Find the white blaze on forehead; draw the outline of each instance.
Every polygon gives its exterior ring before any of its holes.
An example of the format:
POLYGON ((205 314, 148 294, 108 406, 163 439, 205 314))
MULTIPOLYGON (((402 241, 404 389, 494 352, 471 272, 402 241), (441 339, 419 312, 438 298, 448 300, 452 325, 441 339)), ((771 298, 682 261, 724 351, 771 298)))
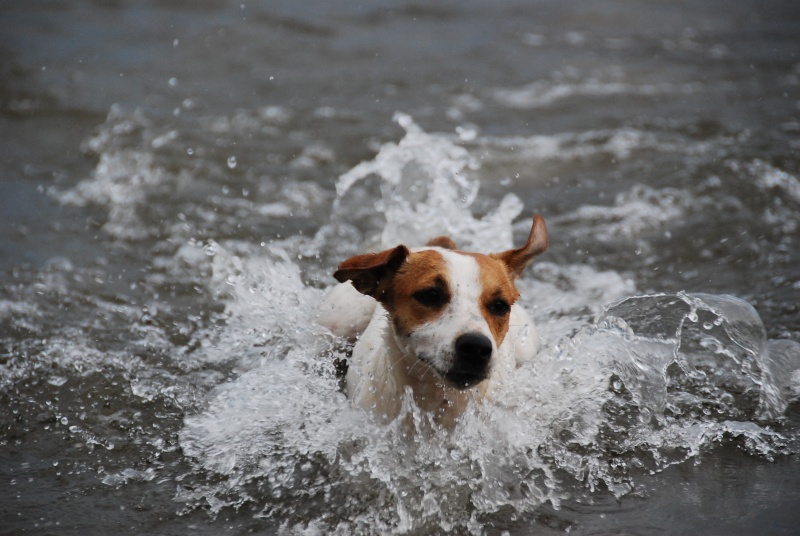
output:
POLYGON ((442 254, 448 268, 450 289, 452 296, 446 315, 454 330, 452 334, 456 336, 463 333, 472 332, 483 333, 491 339, 491 333, 486 322, 481 313, 480 299, 483 289, 480 274, 480 268, 476 259, 471 256, 445 250, 442 254))
MULTIPOLYGON (((451 299, 442 312, 423 324, 417 326, 407 334, 396 340, 405 355, 422 358, 442 374, 452 368, 455 352, 455 341, 461 335, 468 333, 479 333, 485 335, 492 343, 493 351, 497 350, 496 343, 488 324, 481 313, 480 297, 482 293, 481 271, 478 262, 473 257, 437 247, 426 247, 425 250, 434 250, 442 256, 447 273, 441 275, 447 280, 451 299)), ((411 367, 412 371, 425 371, 423 367, 417 368, 411 367)))

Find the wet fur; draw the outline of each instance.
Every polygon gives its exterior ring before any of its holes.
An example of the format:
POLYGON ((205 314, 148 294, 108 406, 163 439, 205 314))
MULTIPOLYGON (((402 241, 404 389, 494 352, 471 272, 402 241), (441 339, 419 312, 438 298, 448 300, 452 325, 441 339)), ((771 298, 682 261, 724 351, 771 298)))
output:
POLYGON ((343 262, 333 276, 341 282, 327 294, 321 306, 319 321, 336 335, 356 340, 346 375, 346 393, 357 406, 374 412, 388 420, 399 415, 405 391, 410 391, 418 407, 433 414, 440 425, 451 426, 472 400, 479 401, 496 396, 513 370, 538 352, 539 340, 535 325, 517 301, 519 293, 514 283, 533 259, 547 248, 548 238, 544 220, 536 215, 526 244, 519 248, 489 255, 458 251, 451 239, 442 236, 431 240, 426 247, 412 250, 403 245, 381 252, 355 256, 343 262))

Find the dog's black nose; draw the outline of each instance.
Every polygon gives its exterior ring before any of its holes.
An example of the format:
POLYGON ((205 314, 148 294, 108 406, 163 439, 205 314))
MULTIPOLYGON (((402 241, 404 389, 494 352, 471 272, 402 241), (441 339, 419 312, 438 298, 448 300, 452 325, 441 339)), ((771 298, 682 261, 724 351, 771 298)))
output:
POLYGON ((488 377, 490 370, 490 363, 492 355, 492 341, 487 337, 478 333, 468 333, 458 337, 455 342, 455 358, 453 366, 445 375, 450 384, 459 389, 465 389, 476 385, 488 377))
POLYGON ((459 368, 469 372, 479 373, 485 370, 491 358, 492 352, 492 343, 490 339, 484 335, 477 333, 468 333, 458 337, 455 342, 456 363, 459 368))

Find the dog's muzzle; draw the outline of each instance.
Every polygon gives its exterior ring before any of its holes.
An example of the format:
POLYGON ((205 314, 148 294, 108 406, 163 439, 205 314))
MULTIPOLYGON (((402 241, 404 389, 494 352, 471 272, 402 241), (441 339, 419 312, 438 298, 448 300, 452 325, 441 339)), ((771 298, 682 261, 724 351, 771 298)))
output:
POLYGON ((493 349, 492 341, 484 335, 479 333, 467 333, 458 337, 454 343, 455 357, 453 367, 445 374, 445 378, 456 388, 463 389, 472 387, 488 378, 493 349))

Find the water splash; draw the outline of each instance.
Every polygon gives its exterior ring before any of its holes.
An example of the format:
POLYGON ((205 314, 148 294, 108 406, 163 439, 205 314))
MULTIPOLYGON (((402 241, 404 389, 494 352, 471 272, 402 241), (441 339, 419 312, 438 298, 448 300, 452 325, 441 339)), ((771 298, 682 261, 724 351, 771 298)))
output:
POLYGON ((92 204, 109 206, 108 219, 101 227, 111 236, 125 240, 138 240, 154 235, 156 230, 146 225, 138 212, 153 192, 164 194, 168 189, 167 183, 176 179, 168 177, 168 173, 154 165, 154 159, 151 153, 131 149, 101 154, 100 161, 91 178, 81 182, 73 189, 63 192, 52 192, 61 203, 83 207, 92 204))
POLYGON ((481 219, 475 218, 470 209, 479 192, 479 181, 468 177, 469 172, 478 168, 478 163, 467 151, 447 137, 426 133, 407 115, 399 114, 394 118, 407 132, 399 143, 386 143, 373 160, 361 163, 340 177, 336 186, 338 198, 336 208, 347 206, 346 195, 357 183, 371 176, 379 176, 381 196, 372 206, 386 217, 380 241, 380 247, 391 247, 400 243, 420 244, 435 236, 446 235, 454 239, 461 249, 484 251, 489 243, 496 250, 511 248, 512 242, 511 222, 522 212, 522 202, 514 194, 508 194, 496 209, 481 219))
MULTIPOLYGON (((212 262, 211 291, 226 303, 218 331, 209 333, 196 359, 232 363, 236 376, 212 391, 205 411, 186 418, 180 439, 184 453, 194 461, 194 470, 183 477, 176 499, 190 508, 208 508, 214 515, 228 508, 249 508, 258 516, 280 520, 288 533, 307 531, 333 533, 424 533, 434 531, 483 533, 487 524, 532 516, 546 503, 558 508, 566 499, 585 492, 626 495, 647 475, 691 458, 721 442, 735 442, 748 452, 769 459, 788 450, 789 440, 771 425, 778 422, 794 390, 793 375, 800 366, 800 345, 767 343, 761 321, 751 306, 733 297, 683 294, 634 296, 600 307, 633 291, 632 283, 583 267, 563 267, 544 263, 535 270, 540 280, 524 279, 519 283, 549 345, 517 374, 496 404, 470 408, 452 431, 441 430, 406 397, 401 417, 385 426, 350 405, 338 387, 332 360, 345 357, 346 345, 315 324, 313 314, 323 291, 306 286, 296 261, 297 239, 258 248, 210 243, 203 249, 212 262), (772 351, 780 351, 781 365, 776 367, 772 351)), ((385 144, 373 161, 361 164, 340 178, 332 223, 299 247, 314 255, 325 238, 335 247, 349 249, 336 226, 355 228, 353 213, 374 205, 386 219, 379 244, 418 243, 433 234, 448 233, 468 248, 509 247, 513 220, 522 210, 518 199, 509 197, 488 218, 476 219, 469 210, 478 186, 462 174, 474 165, 469 153, 445 137, 423 132, 405 116, 397 117, 408 133, 398 144, 385 144), (378 177, 377 198, 355 187, 371 176, 378 177)))

